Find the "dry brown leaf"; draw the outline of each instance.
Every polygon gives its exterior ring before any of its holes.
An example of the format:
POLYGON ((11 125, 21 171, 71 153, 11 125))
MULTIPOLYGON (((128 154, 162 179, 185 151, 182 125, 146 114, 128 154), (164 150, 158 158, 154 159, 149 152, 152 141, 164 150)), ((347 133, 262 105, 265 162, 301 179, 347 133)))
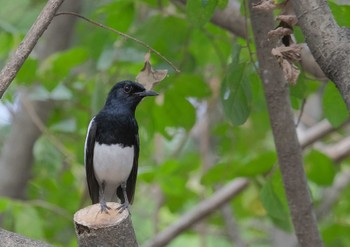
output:
POLYGON ((145 56, 145 61, 144 66, 136 78, 136 81, 142 84, 147 89, 145 90, 150 90, 167 76, 168 70, 154 70, 151 65, 150 60, 150 52, 147 52, 145 56))
POLYGON ((289 28, 279 27, 277 29, 269 31, 268 33, 268 37, 270 38, 275 37, 281 37, 285 36, 290 35, 294 32, 289 28))
POLYGON ((296 66, 291 62, 286 59, 282 59, 280 63, 280 65, 281 67, 285 78, 290 84, 295 85, 297 81, 298 77, 300 73, 300 72, 297 66, 296 66))
POLYGON ((292 45, 285 47, 287 46, 282 46, 275 48, 273 48, 271 52, 273 56, 282 57, 286 59, 288 59, 292 61, 299 61, 300 59, 300 55, 302 47, 297 44, 292 44, 292 45))
POLYGON ((298 21, 295 15, 280 15, 276 17, 276 20, 279 20, 286 23, 291 26, 292 26, 296 25, 297 21, 298 21))
POLYGON ((253 8, 255 9, 267 11, 276 9, 278 7, 273 0, 263 0, 255 4, 253 4, 253 8))
POLYGON ((300 73, 300 72, 297 66, 292 62, 296 61, 300 61, 300 56, 301 48, 299 45, 293 44, 292 45, 287 47, 283 46, 277 47, 278 48, 273 48, 271 52, 273 56, 275 56, 279 63, 282 69, 285 78, 290 84, 295 85, 297 80, 300 73))

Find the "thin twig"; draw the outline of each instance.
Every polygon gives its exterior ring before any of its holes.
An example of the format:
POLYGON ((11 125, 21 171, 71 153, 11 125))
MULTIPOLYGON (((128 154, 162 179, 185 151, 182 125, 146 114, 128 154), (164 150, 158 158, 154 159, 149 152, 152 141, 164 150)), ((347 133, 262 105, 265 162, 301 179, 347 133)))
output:
POLYGON ((306 103, 306 99, 305 97, 302 101, 302 103, 299 115, 297 121, 295 125, 296 129, 298 127, 301 121, 302 116, 304 111, 304 108, 306 103))
POLYGON ((248 1, 246 0, 244 0, 243 4, 244 10, 244 15, 245 23, 244 21, 245 27, 245 29, 247 33, 246 37, 247 47, 250 59, 256 72, 259 73, 259 70, 255 62, 254 61, 253 57, 253 53, 250 47, 250 41, 248 23, 248 1))
POLYGON ((156 50, 144 42, 136 38, 125 33, 119 31, 103 24, 96 22, 77 13, 73 12, 59 12, 54 16, 65 15, 71 15, 82 19, 94 25, 110 31, 119 35, 127 39, 129 39, 145 47, 157 55, 167 63, 173 68, 175 72, 179 73, 180 71, 172 62, 162 55, 156 50))

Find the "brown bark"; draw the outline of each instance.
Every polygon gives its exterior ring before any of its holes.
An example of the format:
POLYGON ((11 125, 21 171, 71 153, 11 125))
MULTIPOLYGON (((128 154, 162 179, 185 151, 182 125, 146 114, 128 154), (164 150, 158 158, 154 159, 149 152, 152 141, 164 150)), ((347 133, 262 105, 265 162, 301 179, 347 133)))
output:
POLYGON ((269 113, 271 125, 278 157, 279 164, 293 224, 296 235, 299 243, 302 247, 307 246, 314 247, 323 245, 317 226, 307 182, 303 166, 302 150, 297 138, 289 96, 289 90, 288 85, 276 60, 271 54, 271 50, 276 46, 276 41, 269 39, 267 35, 270 30, 274 29, 275 23, 271 12, 265 12, 257 10, 251 8, 252 4, 258 1, 250 1, 251 20, 257 52, 259 64, 260 76, 263 84, 265 96, 269 113))
POLYGON ((82 209, 75 213, 74 218, 75 227, 78 240, 78 247, 101 246, 130 247, 134 247, 138 246, 128 210, 125 210, 120 214, 117 209, 121 204, 109 202, 107 204, 111 209, 106 213, 101 213, 100 204, 95 204, 82 209))

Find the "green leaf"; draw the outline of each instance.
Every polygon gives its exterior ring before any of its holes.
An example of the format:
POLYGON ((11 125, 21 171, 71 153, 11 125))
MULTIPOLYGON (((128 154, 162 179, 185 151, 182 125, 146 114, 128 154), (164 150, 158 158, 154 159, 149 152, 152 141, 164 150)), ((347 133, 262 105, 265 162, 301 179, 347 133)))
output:
POLYGON ((135 12, 134 2, 129 0, 125 0, 121 1, 114 1, 104 5, 96 11, 99 13, 106 16, 105 24, 111 27, 116 29, 121 32, 126 32, 128 29, 133 20, 134 20, 135 12))
POLYGON ((36 73, 38 68, 38 61, 35 59, 29 57, 25 62, 16 76, 16 81, 20 83, 26 84, 31 83, 37 81, 37 77, 36 73))
POLYGON ((221 183, 223 182, 234 178, 234 176, 233 172, 229 172, 235 169, 235 168, 232 163, 218 163, 206 171, 206 172, 201 178, 201 183, 204 185, 212 185, 217 183, 221 183))
POLYGON ((197 75, 191 74, 180 74, 180 75, 176 77, 174 82, 173 83, 173 88, 171 89, 171 93, 177 95, 185 97, 192 97, 201 98, 209 96, 211 93, 211 91, 208 85, 203 79, 203 78, 197 75))
POLYGON ((229 66, 228 71, 226 75, 222 84, 221 91, 221 99, 226 117, 231 121, 233 125, 240 125, 244 123, 247 119, 250 113, 251 104, 252 98, 252 93, 250 84, 248 78, 248 68, 247 63, 239 63, 239 57, 240 49, 237 45, 234 50, 232 57, 232 62, 229 66))
POLYGON ((258 175, 262 175, 265 174, 272 169, 273 165, 275 164, 277 159, 276 157, 276 153, 274 152, 266 152, 258 155, 258 157, 254 158, 254 159, 247 162, 244 165, 238 166, 237 171, 237 176, 254 177, 258 175))
POLYGON ((266 210, 268 215, 274 224, 282 229, 286 231, 291 231, 291 225, 288 206, 287 207, 285 194, 283 189, 284 187, 282 181, 280 172, 276 172, 264 185, 261 190, 260 195, 261 200, 263 205, 266 210))
POLYGON ((328 4, 332 12, 334 17, 336 20, 338 25, 342 27, 343 26, 348 27, 350 24, 350 6, 348 5, 342 5, 336 4, 331 1, 328 1, 328 4))
POLYGON ((338 127, 348 119, 349 115, 349 114, 343 99, 340 94, 338 90, 333 83, 328 83, 325 88, 324 91, 323 100, 322 104, 324 113, 325 116, 334 127, 338 127))
POLYGON ((305 168, 308 179, 318 184, 318 185, 325 186, 331 185, 336 174, 335 164, 334 163, 329 157, 324 154, 320 152, 315 150, 311 150, 305 157, 305 168))
POLYGON ((322 229, 322 233, 323 239, 326 245, 324 246, 342 246, 347 247, 345 246, 350 246, 350 237, 348 233, 350 232, 350 227, 348 223, 340 219, 340 220, 333 221, 337 223, 328 225, 322 229))
POLYGON ((186 9, 187 13, 188 21, 196 27, 200 27, 207 23, 211 18, 213 15, 218 2, 217 0, 189 0, 186 5, 186 9))
POLYGON ((36 239, 41 239, 44 237, 43 228, 43 222, 35 208, 30 206, 24 205, 23 205, 21 209, 17 211, 16 215, 15 216, 15 232, 36 239))
POLYGON ((188 130, 194 125, 196 118, 196 114, 195 109, 191 103, 185 98, 170 92, 170 90, 165 94, 164 103, 161 107, 162 114, 156 118, 165 118, 163 123, 165 123, 168 127, 172 126, 173 127, 182 127, 188 130))

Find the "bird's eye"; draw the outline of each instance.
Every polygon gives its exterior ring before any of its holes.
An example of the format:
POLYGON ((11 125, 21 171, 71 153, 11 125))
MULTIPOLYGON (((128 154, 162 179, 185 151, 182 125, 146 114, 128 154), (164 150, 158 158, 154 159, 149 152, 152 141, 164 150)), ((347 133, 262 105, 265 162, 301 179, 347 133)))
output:
POLYGON ((132 90, 132 86, 130 85, 126 85, 124 86, 124 90, 126 93, 130 93, 132 90))

